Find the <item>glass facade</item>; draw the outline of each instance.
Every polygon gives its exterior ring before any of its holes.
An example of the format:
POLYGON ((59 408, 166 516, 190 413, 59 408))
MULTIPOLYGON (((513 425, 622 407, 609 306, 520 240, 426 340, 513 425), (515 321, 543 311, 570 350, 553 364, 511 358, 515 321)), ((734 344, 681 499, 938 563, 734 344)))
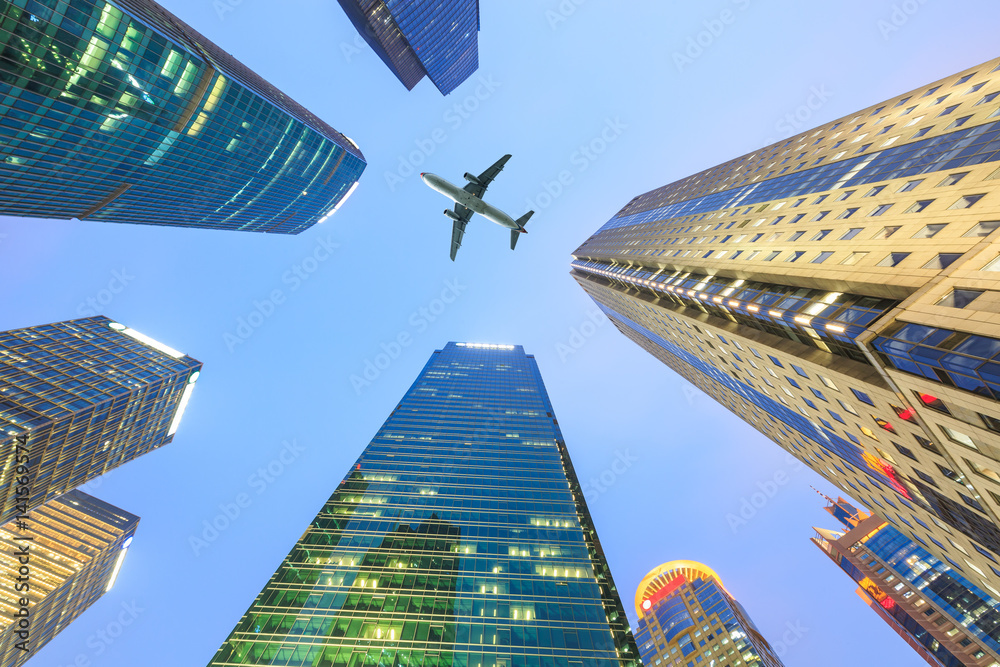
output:
POLYGON ((0 520, 7 521, 145 453, 171 442, 203 364, 105 317, 94 317, 40 326, 0 332, 0 460, 4 461, 0 479, 0 520))
POLYGON ((636 611, 640 619, 636 638, 643 664, 647 667, 695 667, 699 665, 762 667, 782 667, 783 664, 742 607, 726 590, 716 574, 704 565, 689 561, 673 561, 662 565, 647 574, 639 585, 636 595, 636 611))
POLYGON ((479 1, 472 0, 339 0, 340 4, 362 36, 406 87, 411 90, 426 74, 443 95, 448 95, 478 69, 479 1))
POLYGON ((1000 601, 967 578, 958 566, 941 560, 879 518, 860 512, 841 497, 837 502, 831 499, 827 511, 843 524, 849 534, 818 530, 813 542, 859 585, 859 594, 931 664, 952 667, 1000 664, 1000 601))
POLYGON ((15 667, 30 659, 63 629, 94 603, 113 586, 139 521, 137 517, 79 491, 72 491, 28 513, 21 523, 11 522, 0 527, 0 566, 5 574, 0 580, 0 665, 15 667), (18 584, 15 575, 23 566, 28 568, 29 585, 18 584), (28 642, 19 635, 19 620, 28 618, 28 642), (17 615, 21 609, 27 609, 27 617, 17 615), (26 544, 27 556, 21 555, 26 544), (21 607, 22 598, 29 603, 21 607))
POLYGON ((625 335, 937 557, 977 571, 1000 588, 1000 417, 1000 279, 1000 224, 995 218, 1000 176, 1000 59, 994 59, 633 198, 572 253, 571 275, 625 335))
POLYGON ((425 368, 211 661, 211 665, 309 665, 315 667, 639 667, 638 652, 534 358, 517 346, 451 343, 433 354, 425 368))
POLYGON ((329 216, 352 191, 366 164, 354 143, 300 106, 160 6, 147 0, 123 0, 114 4, 100 0, 1 0, 0 5, 0 215, 105 221, 292 234, 298 233, 329 216))

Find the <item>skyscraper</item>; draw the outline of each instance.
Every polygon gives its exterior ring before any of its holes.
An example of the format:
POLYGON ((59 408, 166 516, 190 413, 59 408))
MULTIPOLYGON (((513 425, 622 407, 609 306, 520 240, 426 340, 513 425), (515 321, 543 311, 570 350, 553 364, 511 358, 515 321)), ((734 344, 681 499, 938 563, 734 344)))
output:
POLYGON ((364 157, 354 143, 283 94, 203 36, 151 0, 122 0, 113 4, 100 0, 42 3, 25 0, 0 0, 0 215, 138 223, 175 226, 295 234, 330 215, 349 195, 365 167, 364 157))
POLYGON ((100 316, 34 327, 0 332, 0 462, 0 521, 5 522, 114 468, 172 441, 203 364, 123 325, 100 316))
POLYGON ((420 667, 639 667, 638 656, 627 620, 534 358, 517 346, 450 343, 435 354, 213 658, 210 665, 311 665, 315 667, 378 665, 420 667))
POLYGON ((991 359, 1000 353, 1000 96, 1000 59, 914 90, 633 199, 573 254, 572 275, 624 334, 935 555, 982 583, 1000 590, 1000 365, 991 359))
POLYGON ((784 667, 777 655, 760 633, 744 609, 727 591, 716 573, 705 565, 691 561, 672 561, 661 565, 648 573, 639 584, 635 598, 635 609, 640 620, 636 638, 643 664, 649 667, 693 667, 697 665, 763 667, 784 667))
POLYGON ((26 519, 0 526, 3 548, 0 552, 0 567, 4 573, 0 580, 0 665, 14 667, 35 656, 40 649, 113 586, 139 521, 137 517, 79 491, 71 491, 28 513, 26 519))
POLYGON ((826 510, 843 524, 847 532, 818 529, 812 541, 858 584, 857 595, 933 667, 997 667, 1000 663, 1000 599, 985 592, 965 578, 962 573, 934 556, 877 516, 861 512, 841 498, 827 505, 826 510))
POLYGON ((383 0, 338 0, 340 4, 360 34, 400 81, 410 90, 427 75, 443 95, 448 95, 478 69, 478 32, 480 28, 479 0, 403 0, 395 2, 383 0))

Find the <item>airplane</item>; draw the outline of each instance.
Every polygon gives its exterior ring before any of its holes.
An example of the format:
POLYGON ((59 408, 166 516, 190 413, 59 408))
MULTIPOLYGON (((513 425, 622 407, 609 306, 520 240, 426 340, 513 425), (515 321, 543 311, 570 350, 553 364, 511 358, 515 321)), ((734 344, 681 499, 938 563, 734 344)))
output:
POLYGON ((524 227, 535 211, 530 211, 516 221, 502 211, 482 200, 482 196, 490 184, 503 169, 511 155, 507 154, 477 177, 465 172, 464 177, 468 184, 463 189, 431 173, 422 173, 421 178, 430 187, 455 202, 454 211, 446 209, 443 214, 454 221, 450 256, 453 262, 461 245, 467 224, 473 214, 477 213, 489 220, 511 230, 511 250, 515 248, 519 235, 527 232, 524 227))

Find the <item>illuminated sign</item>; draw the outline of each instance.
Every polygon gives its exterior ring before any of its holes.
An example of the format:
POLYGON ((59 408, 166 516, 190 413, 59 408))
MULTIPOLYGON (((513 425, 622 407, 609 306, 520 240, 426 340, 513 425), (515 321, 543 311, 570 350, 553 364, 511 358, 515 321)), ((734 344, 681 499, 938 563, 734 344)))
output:
POLYGON ((890 604, 892 601, 884 591, 869 578, 867 576, 859 582, 860 587, 877 602, 885 608, 884 601, 889 600, 890 604))
POLYGON ((678 575, 673 579, 663 588, 656 591, 650 596, 644 599, 641 605, 643 610, 649 610, 653 605, 674 592, 687 581, 685 575, 678 575))

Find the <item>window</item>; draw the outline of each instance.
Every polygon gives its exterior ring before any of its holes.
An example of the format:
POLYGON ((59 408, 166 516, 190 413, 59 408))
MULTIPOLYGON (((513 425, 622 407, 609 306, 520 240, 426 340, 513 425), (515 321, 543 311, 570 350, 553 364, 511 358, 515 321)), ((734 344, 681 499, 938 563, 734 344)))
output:
POLYGON ((924 93, 921 97, 927 97, 933 94, 938 90, 940 89, 940 85, 929 89, 929 90, 924 93))
POLYGON ((894 204, 883 204, 876 207, 868 216, 881 216, 891 208, 894 204))
POLYGON ((987 478, 997 483, 1000 483, 1000 474, 991 469, 982 466, 968 459, 963 459, 968 466, 977 474, 987 478))
POLYGON ((805 254, 805 251, 794 251, 784 262, 794 262, 798 260, 801 256, 805 254))
POLYGON ((818 254, 810 263, 821 264, 825 262, 828 258, 834 254, 832 251, 823 251, 818 254))
POLYGON ((835 383, 830 379, 824 376, 819 375, 820 380, 822 381, 824 385, 836 391, 839 391, 835 383))
POLYGON ((916 202, 909 207, 904 213, 919 213, 926 209, 934 201, 932 198, 927 200, 921 200, 916 202))
MULTIPOLYGON (((848 240, 852 239, 860 233, 864 228, 851 228, 841 236, 839 240, 848 240)), ((854 212, 858 209, 853 209, 854 212)))
POLYGON ((917 180, 912 180, 906 183, 898 192, 907 192, 912 190, 919 186, 925 179, 919 179, 917 180))
POLYGON ((915 133, 912 138, 918 138, 922 137, 928 133, 929 131, 933 129, 933 126, 930 126, 923 128, 915 133))
POLYGON ((805 215, 804 213, 802 214, 798 214, 789 221, 789 224, 794 224, 802 220, 802 219, 805 215))
MULTIPOLYGON (((853 265, 857 264, 865 258, 869 253, 867 252, 853 252, 841 262, 841 265, 853 265)), ((998 270, 1000 270, 1000 265, 998 265, 998 270)), ((1000 261, 997 262, 1000 264, 1000 261)))
POLYGON ((829 229, 821 230, 815 235, 809 241, 816 241, 821 240, 827 236, 833 230, 829 229))
POLYGON ((874 406, 874 403, 867 394, 856 389, 851 388, 852 393, 860 400, 865 403, 874 406))
POLYGON ((977 223, 974 227, 964 234, 963 237, 982 237, 987 236, 1000 227, 1000 220, 996 221, 986 221, 977 223))
POLYGON ((878 195, 884 190, 886 186, 882 185, 883 186, 877 186, 868 191, 863 197, 873 197, 878 195))
POLYGON ((779 367, 783 368, 784 367, 782 363, 775 357, 774 356, 768 355, 769 358, 772 362, 773 363, 779 367))
POLYGON ((909 256, 910 253, 891 253, 876 265, 880 267, 894 267, 898 265, 909 256))
POLYGON ((900 226, 887 226, 882 228, 872 239, 875 240, 887 239, 900 229, 900 226))
POLYGON ((960 105, 956 104, 957 105, 952 105, 943 110, 939 115, 939 117, 943 116, 948 115, 954 112, 960 105))
POLYGON ((857 207, 852 208, 848 208, 836 219, 846 219, 850 217, 859 210, 857 207))
POLYGON ((960 289, 956 289, 936 303, 936 305, 955 308, 965 308, 985 292, 981 290, 960 289))
POLYGON ((839 202, 847 199, 853 195, 857 190, 849 190, 840 195, 835 201, 839 202))
POLYGON ((982 99, 973 106, 978 106, 983 104, 987 104, 991 102, 996 99, 1000 92, 996 92, 989 94, 982 99))
POLYGON ((972 116, 970 115, 955 120, 949 125, 946 127, 946 131, 960 127, 964 125, 972 116))
POLYGON ((789 239, 789 241, 796 241, 799 239, 803 236, 805 232, 803 231, 798 231, 793 234, 789 239))
POLYGON ((940 427, 942 431, 952 441, 970 448, 978 450, 978 449, 973 440, 968 436, 962 433, 953 430, 945 426, 941 425, 940 427))
POLYGON ((800 376, 808 379, 809 375, 800 367, 796 365, 791 364, 792 369, 800 376))
POLYGON ((831 211, 823 211, 819 213, 811 220, 812 222, 819 221, 825 218, 830 212, 831 211))
POLYGON ((937 187, 944 187, 954 185, 960 182, 969 172, 962 172, 948 175, 937 187))
POLYGON ((945 269, 962 256, 962 253, 941 253, 925 264, 922 268, 931 269, 945 269))
POLYGON ((985 194, 969 195, 961 197, 956 203, 949 207, 949 210, 962 209, 966 209, 972 207, 986 195, 985 194))
POLYGON ((943 223, 941 224, 928 224, 910 238, 916 239, 931 238, 937 234, 947 226, 943 223))
POLYGON ((913 460, 918 460, 917 458, 911 450, 897 443, 894 442, 892 443, 900 453, 909 458, 913 460))
POLYGON ((846 424, 845 420, 838 414, 828 409, 828 413, 837 421, 841 423, 846 424))
POLYGON ((764 261, 771 261, 781 254, 781 251, 774 251, 771 253, 766 257, 765 257, 764 261))

